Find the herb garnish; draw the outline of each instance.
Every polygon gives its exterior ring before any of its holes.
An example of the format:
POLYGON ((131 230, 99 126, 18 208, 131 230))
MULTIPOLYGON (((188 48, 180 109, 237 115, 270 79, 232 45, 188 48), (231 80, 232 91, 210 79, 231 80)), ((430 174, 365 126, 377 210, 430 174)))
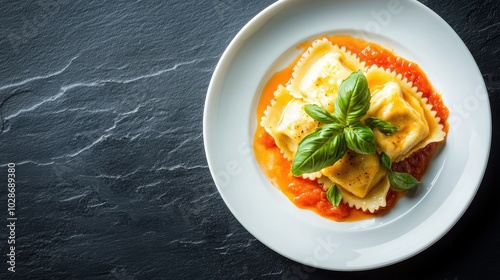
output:
POLYGON ((306 113, 316 120, 325 123, 303 139, 299 144, 292 163, 292 174, 298 176, 302 174, 315 172, 332 165, 341 158, 342 158, 349 148, 358 153, 363 154, 371 154, 376 152, 376 144, 375 137, 372 130, 367 126, 360 122, 361 118, 365 115, 369 108, 371 96, 366 78, 361 71, 354 72, 341 83, 334 105, 335 110, 333 114, 316 105, 305 105, 304 109, 306 113))
POLYGON ((411 189, 417 186, 420 182, 409 173, 402 173, 392 170, 392 163, 390 157, 386 154, 383 151, 380 155, 380 162, 383 168, 390 172, 388 176, 389 181, 392 186, 397 190, 406 191, 411 189))
POLYGON ((376 118, 373 117, 365 119, 365 124, 371 128, 376 128, 381 132, 386 135, 389 135, 393 133, 398 131, 398 128, 390 123, 383 120, 376 118))
POLYGON ((338 206, 342 200, 342 195, 336 184, 333 184, 328 190, 326 193, 327 198, 334 206, 338 206))
MULTIPOLYGON (((360 70, 352 73, 340 85, 337 98, 335 101, 333 114, 316 104, 308 104, 303 107, 306 113, 314 119, 325 124, 303 138, 298 147, 292 162, 292 174, 298 176, 307 173, 315 172, 332 165, 344 156, 348 148, 360 154, 374 154, 377 148, 374 134, 372 130, 376 128, 385 135, 390 135, 399 129, 387 121, 372 117, 365 120, 363 125, 360 121, 369 109, 371 96, 366 78, 360 70)), ((391 170, 392 160, 383 152, 380 156, 380 161, 383 168, 390 171, 388 177, 392 186, 399 190, 408 190, 418 185, 419 181, 409 174, 396 172, 391 170)), ((342 195, 337 185, 333 184, 326 193, 328 199, 334 206, 338 206, 342 199, 342 195)))

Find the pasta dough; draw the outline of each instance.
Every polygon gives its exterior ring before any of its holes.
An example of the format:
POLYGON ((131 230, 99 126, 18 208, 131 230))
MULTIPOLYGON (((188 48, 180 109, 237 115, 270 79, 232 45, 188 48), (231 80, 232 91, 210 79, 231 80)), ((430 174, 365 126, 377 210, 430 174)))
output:
MULTIPOLYGON (((261 125, 274 139, 276 144, 279 148, 284 157, 291 160, 296 152, 298 145, 303 138, 314 131, 320 124, 313 119, 304 111, 302 107, 307 104, 303 99, 294 98, 289 93, 285 87, 280 85, 275 93, 275 97, 271 102, 271 106, 268 106, 261 121, 261 125)), ((317 172, 309 174, 303 174, 302 178, 313 179, 320 177, 322 173, 317 172)))
POLYGON ((325 39, 315 41, 298 62, 294 69, 291 80, 287 87, 292 96, 303 99, 307 101, 321 106, 331 112, 334 107, 334 102, 338 94, 338 89, 343 80, 347 78, 351 73, 359 69, 364 69, 364 65, 354 56, 325 39))
POLYGON ((330 180, 356 196, 362 198, 364 198, 370 190, 372 186, 379 182, 385 174, 385 172, 381 167, 379 161, 379 156, 376 154, 371 154, 365 155, 359 154, 351 150, 348 150, 344 157, 337 161, 333 166, 325 168, 320 172, 330 179, 330 180))
MULTIPOLYGON (((350 192, 339 186, 340 193, 341 192, 343 201, 351 207, 365 211, 368 211, 372 213, 387 205, 387 194, 390 188, 390 184, 387 177, 384 177, 376 183, 370 190, 368 194, 364 198, 360 198, 350 192)), ((319 183, 323 184, 323 189, 326 191, 335 184, 325 176, 318 179, 319 183)))
POLYGON ((376 117, 389 122, 398 128, 398 131, 390 135, 386 135, 375 129, 374 132, 379 152, 385 152, 395 162, 401 161, 412 153, 424 147, 431 142, 439 142, 443 140, 446 134, 443 130, 443 126, 439 123, 440 119, 435 117, 436 113, 419 92, 404 80, 401 79, 401 76, 377 67, 373 67, 368 70, 366 76, 372 96, 370 108, 364 118, 372 117, 376 117))
POLYGON ((275 93, 275 99, 271 102, 271 106, 267 108, 265 115, 262 119, 261 124, 265 129, 275 140, 277 146, 279 147, 286 158, 292 159, 299 143, 305 136, 313 132, 319 125, 319 123, 310 117, 302 108, 307 103, 302 99, 293 98, 284 86, 279 86, 277 91, 275 93))

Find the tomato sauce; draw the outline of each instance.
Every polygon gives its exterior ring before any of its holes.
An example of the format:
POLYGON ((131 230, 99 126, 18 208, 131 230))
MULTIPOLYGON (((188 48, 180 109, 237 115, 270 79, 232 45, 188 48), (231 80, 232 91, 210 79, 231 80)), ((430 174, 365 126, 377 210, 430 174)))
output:
MULTIPOLYGON (((262 169, 273 184, 277 187, 298 207, 311 210, 324 217, 337 221, 354 221, 382 215, 391 209, 396 202, 404 193, 391 189, 387 196, 387 206, 379 209, 374 214, 351 208, 346 204, 342 203, 337 207, 333 206, 326 197, 326 193, 319 182, 292 176, 291 171, 291 162, 283 157, 273 138, 259 125, 255 133, 253 146, 256 158, 262 169)), ((441 95, 435 91, 425 74, 418 65, 399 56, 377 44, 348 36, 333 36, 328 38, 332 43, 344 47, 349 51, 357 55, 360 60, 365 62, 366 66, 376 65, 396 72, 404 77, 421 91, 436 112, 446 133, 448 129, 447 121, 449 112, 442 102, 441 95)), ((393 169, 402 172, 410 173, 416 178, 420 180, 439 143, 432 143, 411 155, 406 159, 393 165, 393 169)), ((286 84, 292 75, 293 68, 302 55, 299 55, 290 65, 275 73, 264 86, 257 108, 257 122, 259 123, 267 106, 273 98, 273 95, 279 84, 286 84)), ((312 42, 304 42, 296 48, 305 50, 311 46, 312 42)))

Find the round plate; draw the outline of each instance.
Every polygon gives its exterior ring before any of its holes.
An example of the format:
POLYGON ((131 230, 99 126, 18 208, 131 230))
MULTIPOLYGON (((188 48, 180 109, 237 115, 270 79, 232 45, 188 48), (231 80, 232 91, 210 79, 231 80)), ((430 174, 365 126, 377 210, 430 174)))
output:
POLYGON ((406 259, 422 251, 442 237, 458 220, 471 202, 481 182, 488 160, 491 137, 491 114, 486 88, 480 72, 469 51, 457 35, 440 17, 423 5, 415 1, 373 1, 369 0, 307 1, 286 0, 276 2, 251 20, 235 37, 222 56, 215 70, 207 94, 204 115, 204 143, 209 167, 220 194, 232 213, 247 230, 264 244, 280 254, 298 262, 318 268, 350 271, 377 268, 406 259), (257 123, 256 108, 263 87, 272 74, 292 62, 299 52, 296 48, 300 43, 320 36, 345 34, 376 42, 419 64, 437 90, 442 93, 443 100, 450 110, 450 127, 446 142, 435 156, 420 186, 400 200, 390 212, 382 217, 356 222, 336 222, 323 218, 311 211, 297 208, 283 193, 273 186, 260 169, 253 155, 252 142, 257 123))

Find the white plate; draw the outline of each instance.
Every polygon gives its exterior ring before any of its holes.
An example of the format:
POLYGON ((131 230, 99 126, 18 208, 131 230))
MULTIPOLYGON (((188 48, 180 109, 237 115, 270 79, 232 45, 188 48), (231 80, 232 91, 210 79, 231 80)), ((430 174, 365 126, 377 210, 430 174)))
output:
POLYGON ((349 271, 370 269, 385 266, 408 258, 427 248, 440 238, 457 222, 472 200, 481 182, 488 160, 491 137, 491 116, 487 92, 480 72, 470 53, 458 36, 438 15, 416 1, 374 1, 370 0, 306 1, 285 0, 276 2, 251 20, 238 34, 226 49, 215 70, 208 91, 204 113, 204 141, 208 164, 220 194, 232 213, 245 228, 260 241, 278 253, 298 262, 318 268, 349 271), (407 195, 385 216, 363 221, 338 223, 321 217, 310 211, 297 208, 277 189, 272 185, 260 169, 253 155, 252 141, 256 125, 256 106, 263 86, 273 73, 288 65, 298 53, 295 47, 303 41, 322 35, 346 34, 377 42, 420 65, 437 90, 441 92, 445 103, 450 109, 450 131, 445 145, 436 155, 422 183, 417 190, 407 195))

